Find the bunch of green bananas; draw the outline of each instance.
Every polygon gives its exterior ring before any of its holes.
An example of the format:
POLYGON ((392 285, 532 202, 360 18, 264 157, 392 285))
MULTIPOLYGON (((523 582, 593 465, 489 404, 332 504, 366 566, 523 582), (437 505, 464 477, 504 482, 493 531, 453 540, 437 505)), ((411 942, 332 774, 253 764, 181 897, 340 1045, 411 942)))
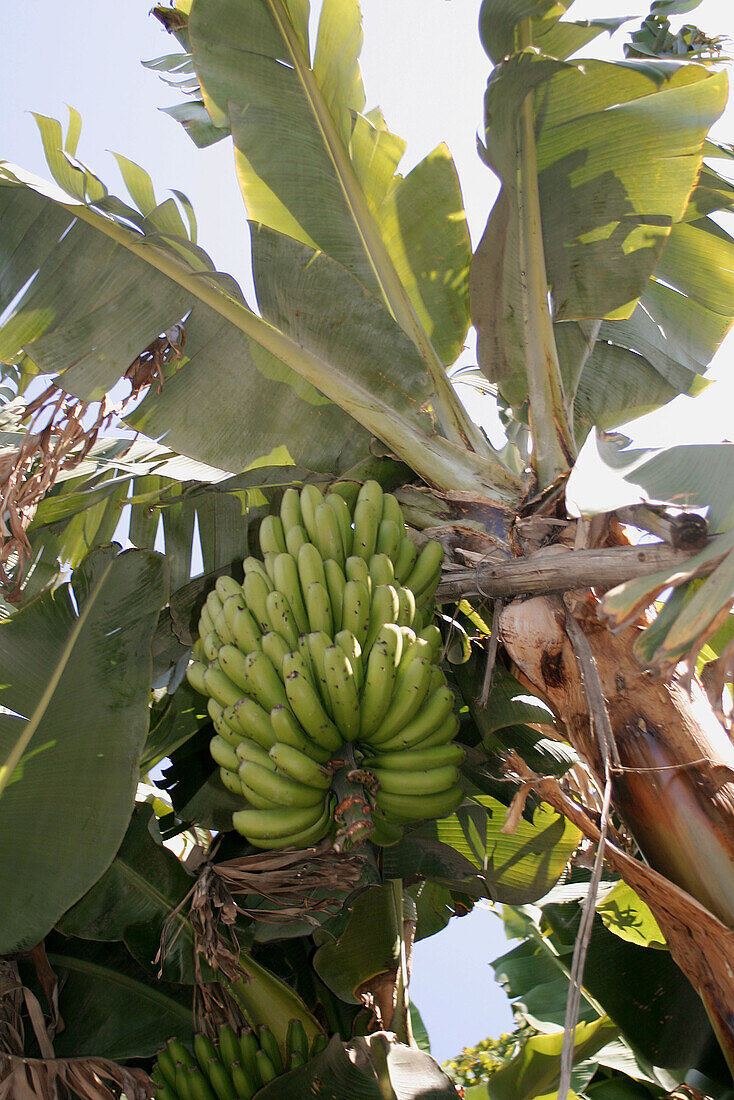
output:
POLYGON ((433 595, 440 579, 443 550, 438 542, 428 542, 420 553, 406 534, 400 505, 374 481, 367 481, 359 491, 353 509, 337 490, 324 495, 313 484, 284 492, 280 517, 266 516, 259 531, 263 559, 245 558, 243 586, 230 577, 220 577, 202 609, 193 662, 186 671, 192 687, 209 697, 208 707, 216 732, 210 747, 226 788, 245 797, 250 807, 233 814, 233 826, 253 844, 263 848, 305 847, 324 837, 333 815, 332 777, 345 742, 353 742, 364 757, 360 767, 372 771, 378 815, 394 824, 447 815, 463 800, 458 771, 464 751, 451 741, 458 729, 452 696, 438 663, 442 646, 440 631, 432 623, 433 595))
POLYGON ((193 1053, 179 1040, 173 1039, 159 1052, 152 1077, 155 1087, 155 1100, 249 1100, 261 1087, 282 1074, 305 1063, 326 1046, 327 1037, 319 1034, 310 1047, 301 1022, 295 1019, 290 1021, 283 1052, 272 1032, 266 1027, 242 1032, 239 1037, 228 1024, 220 1027, 217 1044, 201 1033, 194 1038, 193 1053))

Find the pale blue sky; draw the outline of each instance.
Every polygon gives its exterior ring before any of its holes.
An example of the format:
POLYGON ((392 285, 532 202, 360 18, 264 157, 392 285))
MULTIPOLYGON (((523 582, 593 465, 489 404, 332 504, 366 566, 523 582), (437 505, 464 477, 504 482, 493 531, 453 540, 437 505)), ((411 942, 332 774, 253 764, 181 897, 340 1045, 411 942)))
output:
MULTIPOLYGON (((110 149, 121 153, 147 168, 162 199, 169 187, 181 189, 192 199, 199 223, 199 239, 219 268, 235 274, 252 301, 245 216, 234 178, 229 142, 198 152, 175 122, 155 109, 176 103, 181 97, 138 63, 175 50, 175 44, 148 13, 152 0, 34 0, 14 8, 3 29, 0 57, 5 75, 0 141, 0 157, 42 175, 48 175, 31 110, 65 120, 67 103, 78 109, 84 119, 79 154, 117 193, 125 193, 110 149)), ((489 65, 476 37, 477 0, 363 0, 365 43, 362 64, 369 106, 381 105, 391 129, 409 141, 403 169, 407 170, 442 140, 448 141, 461 176, 472 239, 477 242, 496 192, 495 180, 476 158, 475 145, 489 65)), ((442 1060, 482 1038, 512 1026, 505 995, 493 981, 488 961, 508 949, 499 919, 483 908, 453 923, 443 934, 417 945, 412 993, 430 1032, 436 1056, 442 1060)), ((655 442, 673 438, 683 429, 706 441, 731 434, 732 384, 727 379, 694 403, 682 397, 671 410, 636 429, 641 442, 655 442)), ((729 0, 706 0, 688 17, 709 33, 734 36, 734 7, 729 0)), ((638 8, 637 3, 576 0, 573 16, 618 15, 638 8)), ((716 360, 715 375, 734 378, 727 347, 716 360)), ((716 130, 721 140, 734 140, 732 109, 716 130)))

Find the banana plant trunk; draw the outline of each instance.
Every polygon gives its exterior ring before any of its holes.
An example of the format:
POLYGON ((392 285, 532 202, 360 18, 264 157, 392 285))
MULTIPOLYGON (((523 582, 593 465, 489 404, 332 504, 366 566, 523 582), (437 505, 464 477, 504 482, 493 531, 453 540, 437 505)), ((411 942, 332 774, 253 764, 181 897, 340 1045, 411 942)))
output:
MULTIPOLYGON (((716 919, 720 934, 715 954, 725 959, 721 981, 706 981, 708 945, 703 932, 684 945, 668 936, 671 952, 701 996, 730 1068, 734 1071, 734 843, 734 747, 694 678, 689 690, 680 679, 656 677, 641 666, 633 654, 636 626, 614 635, 596 615, 596 603, 590 598, 576 601, 573 611, 591 647, 619 757, 613 783, 613 805, 636 841, 648 865, 704 906, 716 919)), ((604 784, 604 769, 577 658, 565 627, 565 610, 561 602, 543 596, 507 605, 500 619, 500 639, 519 673, 542 696, 566 728, 569 739, 600 782, 604 784)), ((669 914, 648 895, 647 900, 662 925, 670 927, 669 914)))

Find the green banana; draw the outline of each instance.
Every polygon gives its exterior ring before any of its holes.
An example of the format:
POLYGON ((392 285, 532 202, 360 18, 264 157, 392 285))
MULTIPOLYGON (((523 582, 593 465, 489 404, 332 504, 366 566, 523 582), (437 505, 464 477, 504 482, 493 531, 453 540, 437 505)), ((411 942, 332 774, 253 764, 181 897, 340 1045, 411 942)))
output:
POLYGON ((307 533, 303 527, 300 525, 294 525, 287 529, 285 535, 286 549, 289 554, 297 560, 298 554, 302 545, 308 544, 308 538, 307 533))
POLYGON ((215 1058, 210 1061, 207 1066, 207 1074, 218 1100, 238 1100, 232 1081, 227 1071, 219 1059, 215 1058))
MULTIPOLYGON (((391 519, 383 519, 379 525, 376 546, 376 550, 377 554, 383 554, 389 557, 393 566, 397 557, 402 537, 403 527, 401 522, 400 526, 391 519)), ((383 500, 395 499, 386 495, 383 500)))
POLYGON ((234 643, 240 651, 246 654, 260 648, 261 631, 255 618, 245 603, 243 596, 242 606, 235 608, 233 612, 231 629, 234 639, 234 643))
POLYGON ((345 584, 343 599, 343 608, 341 628, 350 631, 357 639, 363 651, 366 652, 366 642, 370 627, 370 611, 371 607, 369 591, 365 583, 359 580, 350 580, 345 584))
POLYGON ((387 768, 394 772, 415 772, 451 766, 456 767, 460 766, 464 759, 464 749, 456 743, 450 743, 426 748, 420 747, 411 750, 386 752, 364 760, 363 766, 373 769, 387 768))
POLYGON ((431 670, 430 662, 419 656, 405 667, 401 664, 396 679, 395 687, 388 714, 375 732, 371 734, 369 740, 370 744, 378 746, 396 736, 400 731, 418 712, 426 697, 430 686, 431 670))
POLYGON ((283 659, 287 653, 291 652, 291 648, 286 640, 278 633, 272 631, 262 636, 262 647, 263 653, 267 655, 277 672, 280 673, 283 659))
POLYGON ((414 623, 416 611, 416 605, 414 596, 411 590, 402 586, 398 586, 396 590, 398 595, 399 606, 398 619, 399 626, 410 626, 414 623))
POLYGON ((239 593, 228 597, 223 604, 222 614, 228 630, 231 636, 231 641, 234 641, 234 636, 233 627, 235 615, 237 611, 246 607, 244 596, 241 587, 239 593))
POLYGON ((164 1047, 157 1053, 157 1064, 165 1081, 170 1088, 175 1088, 176 1063, 168 1047, 164 1047))
POLYGON ((403 726, 397 734, 380 745, 380 753, 391 753, 423 746, 425 739, 441 728, 451 715, 454 701, 453 694, 445 684, 435 691, 431 692, 415 717, 403 726))
POLYGON ((287 1069, 290 1070, 294 1069, 306 1064, 307 1059, 299 1050, 293 1050, 290 1055, 288 1061, 287 1069))
POLYGON ((233 1029, 230 1025, 225 1023, 220 1026, 218 1034, 219 1054, 222 1062, 226 1067, 233 1061, 239 1060, 240 1054, 240 1049, 237 1037, 233 1029))
POLYGON ((270 760, 275 764, 279 771, 283 773, 289 778, 316 789, 327 790, 331 787, 332 775, 331 771, 323 767, 297 748, 284 743, 276 743, 269 752, 270 760))
POLYGON ((301 727, 290 709, 285 706, 277 706, 271 711, 270 718, 273 732, 276 739, 275 744, 289 746, 302 753, 319 763, 324 763, 330 759, 330 752, 318 745, 309 738, 301 727))
POLYGON ((316 510, 323 502, 323 496, 320 490, 314 484, 305 484, 301 490, 300 499, 300 505, 303 525, 307 531, 310 541, 316 545, 318 544, 315 516, 316 510))
POLYGON ((188 1074, 188 1068, 182 1064, 178 1064, 176 1070, 175 1090, 179 1100, 194 1100, 193 1095, 190 1088, 188 1074))
POLYGON ((429 693, 432 694, 440 688, 446 685, 446 677, 442 670, 438 665, 434 664, 431 673, 431 681, 429 689, 429 693))
POLYGON ((368 564, 372 585, 373 591, 380 585, 394 585, 395 581, 393 564, 390 558, 384 553, 375 553, 370 559, 368 564))
POLYGON ((370 591, 371 581, 368 563, 361 557, 354 555, 346 559, 345 568, 345 576, 348 581, 360 581, 364 583, 370 591))
POLYGON ((425 738, 421 743, 421 747, 427 749, 438 745, 442 745, 451 741, 459 731, 460 723, 458 716, 452 713, 443 724, 425 738))
POLYGON ((218 1100, 206 1077, 202 1074, 201 1070, 197 1069, 189 1071, 190 1078, 189 1084, 193 1100, 218 1100))
POLYGON ((194 643, 191 650, 191 656, 192 660, 206 664, 207 660, 204 651, 203 642, 202 637, 198 637, 194 643))
POLYGON ((269 749, 275 740, 269 713, 251 698, 241 698, 234 706, 225 708, 223 715, 224 720, 233 731, 254 741, 265 749, 269 749))
POLYGON ((204 653, 208 661, 212 661, 218 659, 218 654, 222 644, 221 640, 216 632, 212 630, 203 640, 203 645, 204 653))
POLYGON ((219 735, 215 735, 210 741, 209 747, 212 757, 217 764, 231 772, 236 773, 239 766, 239 761, 233 748, 223 739, 219 735))
POLYGON ((352 510, 356 501, 361 486, 359 482, 349 479, 344 480, 340 480, 331 484, 329 492, 342 496, 350 509, 352 510))
POLYGON ((357 692, 361 693, 364 681, 364 667, 361 654, 361 647, 358 641, 351 631, 345 630, 340 630, 335 636, 334 641, 343 651, 347 657, 352 668, 357 692))
POLYGON ((402 838, 404 830, 402 825, 387 820, 384 814, 378 807, 374 807, 372 811, 372 819, 374 830, 369 839, 374 844, 381 847, 389 847, 399 842, 402 838))
MULTIPOLYGON (((240 1059, 241 1064, 252 1078, 256 1078, 256 1063, 255 1058, 259 1045, 255 1034, 251 1031, 244 1031, 240 1034, 239 1041, 241 1058, 240 1059)), ((287 490, 287 492, 295 492, 295 490, 287 490)), ((300 505, 299 507, 299 516, 300 514, 300 505)))
POLYGON ((230 1066, 230 1071, 233 1085, 237 1094, 238 1100, 251 1100, 254 1094, 257 1089, 257 1085, 255 1080, 242 1065, 239 1061, 235 1061, 230 1066))
POLYGON ((275 590, 266 597, 266 608, 273 630, 279 634, 288 644, 288 648, 292 650, 297 646, 298 638, 298 632, 292 610, 285 596, 279 590, 275 590))
POLYGON ((329 1040, 328 1035, 319 1032, 312 1040, 310 1051, 310 1058, 313 1058, 324 1050, 328 1044, 329 1040))
POLYGON ((270 837, 246 838, 256 846, 266 850, 281 850, 285 848, 295 848, 302 849, 317 843, 327 832, 331 818, 331 807, 328 799, 323 813, 316 823, 309 828, 276 838, 270 837))
POLYGON ((249 574, 256 573, 262 576, 263 580, 272 588, 271 580, 263 561, 253 556, 248 556, 243 561, 243 568, 245 576, 249 574))
POLYGON ((271 551, 265 553, 263 559, 267 575, 271 583, 274 584, 274 562, 278 553, 271 551))
POLYGON ((441 567, 444 556, 444 552, 442 544, 436 541, 430 541, 425 544, 404 584, 413 591, 417 602, 422 593, 435 581, 436 585, 440 579, 441 567))
POLYGON ((315 581, 308 588, 305 593, 306 608, 311 632, 322 631, 331 637, 334 632, 334 625, 331 606, 327 590, 324 584, 315 581))
MULTIPOLYGON (((240 780, 241 790, 247 802, 248 806, 260 811, 265 811, 269 812, 278 811, 282 808, 276 800, 264 796, 253 788, 250 787, 240 774, 240 780)), ((246 766, 247 762, 243 762, 240 766, 242 770, 243 775, 246 770, 246 766)))
POLYGON ((221 612, 219 612, 214 621, 215 632, 219 635, 223 643, 231 644, 234 639, 228 624, 224 604, 221 612))
POLYGON ((393 770, 388 768, 373 768, 373 772, 380 784, 381 789, 387 793, 419 796, 437 794, 446 790, 453 789, 457 784, 460 778, 458 769, 453 764, 416 771, 393 770))
POLYGON ((187 1047, 181 1041, 174 1037, 168 1040, 167 1048, 175 1065, 181 1064, 186 1068, 193 1067, 195 1064, 191 1054, 187 1047))
POLYGON ((276 554, 286 552, 286 547, 283 524, 278 516, 268 515, 262 519, 258 533, 260 545, 263 556, 267 553, 272 553, 276 554))
POLYGON ((343 614, 343 602, 346 579, 339 563, 332 559, 327 559, 323 564, 326 584, 332 611, 332 615, 335 629, 341 625, 343 614))
POLYGON ((256 651, 249 654, 244 658, 249 688, 248 693, 269 713, 276 705, 285 705, 287 701, 282 681, 269 657, 263 651, 256 651))
POLYGON ((304 604, 296 560, 289 554, 281 554, 276 557, 274 564, 275 587, 284 595, 290 606, 299 633, 308 632, 308 618, 304 604))
POLYGON ((212 622, 213 623, 221 611, 223 605, 215 589, 208 593, 205 605, 209 616, 212 622))
POLYGON ((224 708, 237 703, 242 697, 242 692, 221 669, 207 668, 203 674, 203 681, 206 693, 216 699, 224 708))
POLYGON ((381 585, 373 589, 369 615, 369 628, 363 648, 368 653, 381 627, 387 623, 397 623, 399 608, 399 603, 397 591, 392 585, 381 585))
POLYGON ((302 516, 300 504, 300 496, 299 491, 292 487, 285 490, 281 501, 280 514, 282 525, 286 535, 289 530, 296 526, 302 526, 302 516))
POLYGON ((186 673, 186 677, 188 682, 193 689, 200 694, 205 695, 209 694, 205 685, 204 677, 207 667, 202 661, 194 660, 187 666, 186 673))
POLYGON ((198 623, 198 631, 201 638, 212 632, 215 629, 214 624, 205 603, 202 607, 198 623))
POLYGON ((317 582, 326 585, 323 558, 316 546, 307 541, 298 552, 297 565, 301 591, 305 593, 310 585, 317 582))
MULTIPOLYGON (((253 790, 265 797, 278 802, 281 807, 291 809, 312 810, 310 821, 307 813, 306 819, 299 824, 291 824, 288 829, 282 829, 283 832, 290 832, 305 827, 309 823, 313 824, 319 814, 315 812, 315 807, 323 807, 324 791, 309 787, 280 775, 261 765, 246 760, 241 766, 239 773, 241 778, 253 790)), ((256 835, 250 826, 249 835, 256 835)), ((266 835, 279 835, 271 833, 266 835)))
POLYGON ((384 493, 382 500, 382 509, 381 518, 382 522, 390 521, 394 523, 402 536, 404 527, 404 519, 401 507, 396 497, 390 493, 384 493))
POLYGON ((324 655, 324 670, 335 723, 346 741, 353 741, 358 737, 360 726, 360 704, 351 666, 343 650, 338 646, 329 646, 324 655))
POLYGON ((238 796, 242 796, 243 792, 241 783, 238 774, 220 766, 219 771, 220 778, 224 787, 232 793, 238 796))
POLYGON ((365 481, 359 491, 355 505, 365 501, 370 504, 379 520, 381 521, 384 504, 384 496, 382 488, 378 482, 372 479, 365 481))
POLYGON ((316 528, 317 538, 316 544, 323 559, 333 559, 342 567, 345 561, 344 548, 341 529, 335 511, 325 501, 316 509, 314 520, 316 528))
MULTIPOLYGON (((312 827, 323 814, 324 791, 315 792, 311 790, 308 795, 318 800, 307 807, 289 807, 281 806, 274 810, 261 810, 249 809, 236 811, 233 817, 235 829, 247 838, 266 839, 277 839, 312 827)), ((262 773, 273 779, 273 773, 262 773)))
POLYGON ((418 554, 417 546, 405 535, 401 541, 394 562, 394 567, 396 579, 401 585, 405 585, 406 579, 410 574, 415 564, 418 554))
POLYGON ((333 712, 324 667, 324 652, 331 646, 332 642, 330 635, 323 631, 314 631, 307 636, 309 654, 314 676, 314 681, 319 693, 323 705, 329 717, 333 719, 333 712))
POLYGON ((434 624, 430 624, 421 630, 418 636, 422 638, 430 644, 432 648, 434 656, 434 660, 438 660, 443 648, 443 640, 440 629, 434 624))
POLYGON ((306 1060, 308 1060, 308 1040, 302 1022, 296 1018, 289 1021, 286 1037, 286 1051, 289 1058, 295 1053, 300 1054, 306 1060))
POLYGON ((241 585, 232 577, 228 575, 223 575, 217 578, 215 585, 215 590, 223 606, 230 597, 234 596, 241 596, 242 592, 241 585))
POLYGON ((256 1061, 259 1080, 262 1086, 267 1084, 279 1075, 265 1051, 259 1049, 256 1055, 256 1061))
POLYGON ((234 748, 242 739, 242 734, 234 730, 229 726, 224 718, 224 712, 226 708, 222 708, 215 700, 211 699, 208 701, 218 707, 220 712, 213 720, 214 729, 218 735, 234 748))
POLYGON ((259 1028, 258 1036, 261 1050, 265 1052, 271 1061, 279 1076, 283 1071, 283 1063, 281 1053, 277 1042, 271 1030, 267 1026, 263 1025, 259 1028))
POLYGON ((172 1087, 166 1082, 156 1086, 154 1094, 154 1100, 179 1100, 178 1094, 175 1091, 175 1086, 172 1087))
POLYGON ((253 695, 249 672, 251 654, 245 655, 235 646, 228 645, 220 647, 218 659, 221 669, 237 687, 242 689, 240 694, 253 695))
POLYGON ((340 533, 344 562, 352 552, 352 541, 353 537, 351 512, 344 498, 339 493, 331 492, 325 498, 325 503, 331 508, 335 515, 340 533))
POLYGON ((426 819, 446 817, 457 809, 465 797, 462 788, 458 786, 430 795, 419 795, 395 794, 380 790, 375 794, 375 800, 388 819, 397 822, 411 822, 426 819))
POLYGON ((379 523, 379 517, 371 503, 367 500, 358 500, 354 513, 354 528, 352 548, 353 554, 363 558, 367 562, 375 552, 379 523))
POLYGON ((395 679, 402 649, 402 637, 398 628, 393 624, 385 624, 379 631, 368 657, 367 661, 360 708, 360 740, 367 739, 379 728, 390 706, 395 679))
POLYGON ((261 634, 272 630, 272 625, 267 610, 267 597, 274 588, 268 579, 259 572, 252 571, 246 574, 243 585, 243 591, 246 602, 261 634))
MULTIPOLYGON (((315 687, 305 672, 305 664, 304 671, 294 670, 286 674, 285 689, 288 701, 295 715, 308 736, 319 746, 333 753, 343 745, 341 735, 322 705, 315 687)), ((284 661, 284 672, 286 666, 284 661)))
POLYGON ((274 772, 276 767, 269 755, 269 751, 267 751, 261 746, 254 742, 244 738, 237 747, 235 754, 237 762, 236 768, 233 770, 238 771, 242 762, 256 763, 274 772))

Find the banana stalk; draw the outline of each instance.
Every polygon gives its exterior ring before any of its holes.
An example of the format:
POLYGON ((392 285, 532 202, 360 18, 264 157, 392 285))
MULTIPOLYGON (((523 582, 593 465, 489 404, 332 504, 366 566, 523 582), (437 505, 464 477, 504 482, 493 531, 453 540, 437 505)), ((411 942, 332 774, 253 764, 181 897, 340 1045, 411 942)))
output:
POLYGON ((266 1026, 273 1033, 284 1056, 286 1052, 286 1042, 290 1020, 300 1020, 310 1045, 323 1032, 296 992, 270 972, 261 966, 248 953, 240 952, 239 961, 244 976, 232 982, 226 982, 220 978, 237 1001, 251 1027, 266 1026))

